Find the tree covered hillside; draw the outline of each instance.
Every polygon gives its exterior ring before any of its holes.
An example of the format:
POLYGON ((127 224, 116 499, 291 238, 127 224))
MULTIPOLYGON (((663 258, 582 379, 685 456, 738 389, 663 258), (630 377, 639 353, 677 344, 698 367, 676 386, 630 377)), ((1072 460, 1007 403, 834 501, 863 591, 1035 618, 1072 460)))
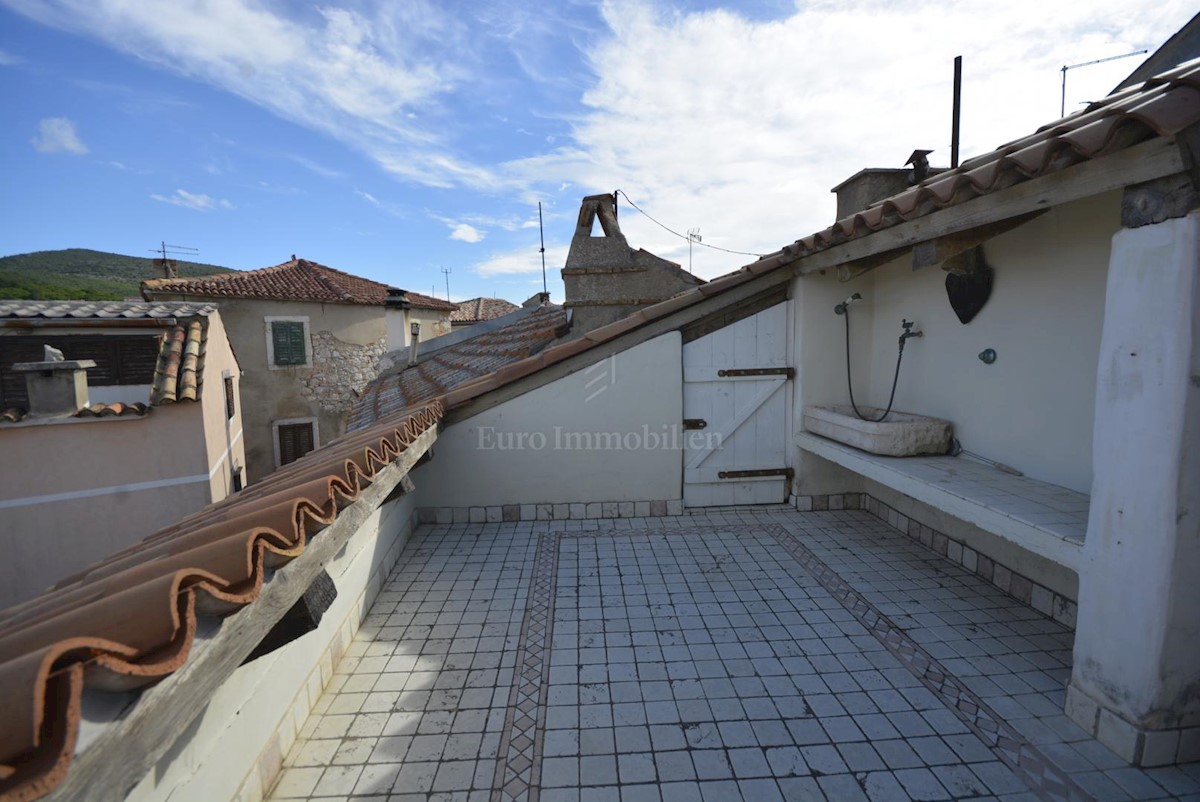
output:
MULTIPOLYGON (((118 300, 138 297, 140 280, 163 277, 162 271, 155 267, 153 258, 136 257, 84 249, 64 249, 0 257, 0 298, 47 300, 118 300)), ((180 276, 199 276, 233 271, 226 267, 182 261, 177 261, 177 269, 180 276)))

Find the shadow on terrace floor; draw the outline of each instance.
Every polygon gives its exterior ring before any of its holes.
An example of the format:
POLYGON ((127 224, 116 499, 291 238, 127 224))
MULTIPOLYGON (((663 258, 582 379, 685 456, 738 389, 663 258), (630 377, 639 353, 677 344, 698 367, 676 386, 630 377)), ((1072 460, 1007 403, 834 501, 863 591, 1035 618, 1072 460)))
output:
POLYGON ((861 511, 799 513, 785 508, 753 508, 665 518, 422 527, 414 538, 292 750, 271 799, 616 801, 651 800, 890 800, 990 799, 1153 800, 1200 796, 1200 764, 1149 770, 1132 769, 1062 715, 1064 687, 1070 673, 1072 633, 861 511))

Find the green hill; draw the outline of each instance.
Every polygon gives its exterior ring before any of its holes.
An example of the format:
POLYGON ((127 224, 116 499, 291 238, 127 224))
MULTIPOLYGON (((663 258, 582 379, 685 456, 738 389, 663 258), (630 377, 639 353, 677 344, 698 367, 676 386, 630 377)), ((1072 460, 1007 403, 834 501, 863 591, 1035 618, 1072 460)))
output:
MULTIPOLYGON (((153 258, 134 257, 85 249, 64 249, 0 257, 0 298, 46 300, 118 300, 138 297, 140 280, 163 277, 162 271, 155 267, 153 258)), ((179 276, 201 276, 234 271, 227 267, 182 261, 177 261, 177 268, 179 276)))

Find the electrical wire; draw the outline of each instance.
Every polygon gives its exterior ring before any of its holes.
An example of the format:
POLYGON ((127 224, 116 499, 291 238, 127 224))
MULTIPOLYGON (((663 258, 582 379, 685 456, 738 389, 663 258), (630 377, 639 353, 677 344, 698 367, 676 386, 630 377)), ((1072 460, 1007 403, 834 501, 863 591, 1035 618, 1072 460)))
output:
POLYGON ((861 420, 874 423, 881 422, 887 418, 892 408, 896 391, 904 346, 903 338, 900 342, 892 388, 887 407, 881 416, 877 418, 868 418, 860 412, 855 402, 852 385, 849 316, 849 309, 842 312, 845 320, 847 381, 851 405, 855 413, 861 420))
POLYGON ((746 252, 728 249, 706 243, 701 240, 692 240, 691 238, 672 229, 658 220, 642 209, 622 190, 618 189, 613 194, 623 196, 630 206, 659 226, 670 233, 682 239, 691 241, 700 246, 732 254, 739 255, 753 256, 761 258, 765 254, 750 252, 746 252))

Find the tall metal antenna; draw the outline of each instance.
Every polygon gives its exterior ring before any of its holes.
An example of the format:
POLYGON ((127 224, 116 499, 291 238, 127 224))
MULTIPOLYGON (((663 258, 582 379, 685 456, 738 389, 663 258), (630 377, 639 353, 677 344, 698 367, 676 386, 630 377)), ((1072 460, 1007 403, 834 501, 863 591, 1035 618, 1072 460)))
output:
POLYGON ((160 247, 148 250, 153 253, 161 254, 160 258, 154 260, 155 267, 163 271, 164 276, 168 279, 177 277, 177 260, 169 258, 168 254, 175 255, 194 256, 199 254, 199 249, 190 246, 172 245, 160 240, 160 247))
POLYGON ((693 242, 702 242, 702 239, 699 228, 688 229, 687 235, 687 239, 689 243, 689 273, 693 272, 692 267, 692 260, 693 242))
POLYGON ((1062 78, 1061 81, 1061 96, 1060 117, 1065 117, 1065 105, 1067 70, 1094 65, 1148 53, 1148 48, 1137 51, 1121 55, 1108 57, 1070 65, 1064 65, 1061 69, 1062 78))
POLYGON ((453 270, 451 268, 441 267, 440 270, 445 275, 446 289, 447 301, 450 302, 450 297, 449 276, 453 270))
POLYGON ((541 255, 543 282, 543 293, 548 294, 547 283, 545 257, 544 235, 542 211, 542 205, 540 201, 538 202, 539 220, 539 229, 540 247, 539 251, 541 255))

